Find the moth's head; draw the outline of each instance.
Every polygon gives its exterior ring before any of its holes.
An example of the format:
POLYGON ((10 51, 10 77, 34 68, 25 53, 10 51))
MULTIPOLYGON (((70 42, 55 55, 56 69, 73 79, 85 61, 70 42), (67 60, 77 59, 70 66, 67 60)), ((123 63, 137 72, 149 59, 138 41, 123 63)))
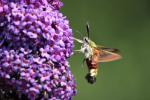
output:
POLYGON ((98 46, 94 43, 96 42, 94 42, 87 37, 84 37, 83 40, 83 44, 84 44, 88 45, 92 47, 96 47, 98 46))
POLYGON ((89 44, 90 42, 89 38, 88 37, 84 37, 83 39, 84 43, 85 43, 89 44))

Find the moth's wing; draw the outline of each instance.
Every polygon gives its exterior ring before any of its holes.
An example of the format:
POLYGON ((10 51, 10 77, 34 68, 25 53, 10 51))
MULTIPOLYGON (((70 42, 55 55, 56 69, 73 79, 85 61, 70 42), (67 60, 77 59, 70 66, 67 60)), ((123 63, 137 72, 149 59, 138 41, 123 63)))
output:
POLYGON ((117 60, 121 59, 121 56, 119 54, 115 53, 105 50, 102 50, 101 48, 100 53, 99 62, 108 62, 117 60))
POLYGON ((78 38, 73 38, 74 40, 80 43, 83 43, 83 40, 77 39, 78 38))
POLYGON ((101 47, 100 50, 102 50, 115 53, 119 53, 120 52, 119 49, 113 48, 101 47))
POLYGON ((110 48, 99 45, 97 45, 97 49, 102 50, 104 50, 115 53, 119 53, 120 52, 119 49, 114 48, 110 48))

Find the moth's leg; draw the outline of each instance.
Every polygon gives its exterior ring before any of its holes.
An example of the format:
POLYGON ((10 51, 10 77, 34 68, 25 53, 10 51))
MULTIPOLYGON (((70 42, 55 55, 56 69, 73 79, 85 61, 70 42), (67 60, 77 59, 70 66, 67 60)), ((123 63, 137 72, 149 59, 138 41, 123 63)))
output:
POLYGON ((78 50, 74 50, 75 52, 84 53, 85 52, 85 48, 80 47, 82 48, 78 50))
POLYGON ((81 50, 74 50, 74 52, 82 53, 81 52, 81 50))
POLYGON ((82 64, 82 67, 84 67, 84 64, 86 60, 84 57, 82 64))

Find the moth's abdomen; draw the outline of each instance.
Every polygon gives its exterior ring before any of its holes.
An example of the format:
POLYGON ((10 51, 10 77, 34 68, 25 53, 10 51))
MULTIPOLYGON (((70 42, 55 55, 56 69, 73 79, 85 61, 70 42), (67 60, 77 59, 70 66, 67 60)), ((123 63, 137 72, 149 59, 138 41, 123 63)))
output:
POLYGON ((88 67, 88 71, 89 71, 85 78, 87 79, 85 80, 89 81, 87 82, 92 84, 96 82, 96 78, 98 69, 98 63, 92 62, 92 60, 86 59, 86 62, 88 67))

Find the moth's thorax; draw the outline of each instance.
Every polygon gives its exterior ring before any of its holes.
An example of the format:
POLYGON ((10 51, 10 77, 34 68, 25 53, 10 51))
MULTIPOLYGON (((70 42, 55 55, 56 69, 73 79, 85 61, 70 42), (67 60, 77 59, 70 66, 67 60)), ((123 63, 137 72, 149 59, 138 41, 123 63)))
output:
POLYGON ((85 37, 84 36, 83 41, 81 48, 81 52, 84 54, 85 58, 89 58, 90 59, 93 54, 93 48, 97 47, 96 46, 96 44, 87 37, 85 37))
POLYGON ((91 46, 86 42, 84 42, 81 47, 81 52, 84 54, 85 58, 91 58, 92 54, 93 56, 93 51, 91 46))
POLYGON ((89 45, 93 48, 97 48, 97 47, 96 43, 91 40, 89 40, 89 45))

